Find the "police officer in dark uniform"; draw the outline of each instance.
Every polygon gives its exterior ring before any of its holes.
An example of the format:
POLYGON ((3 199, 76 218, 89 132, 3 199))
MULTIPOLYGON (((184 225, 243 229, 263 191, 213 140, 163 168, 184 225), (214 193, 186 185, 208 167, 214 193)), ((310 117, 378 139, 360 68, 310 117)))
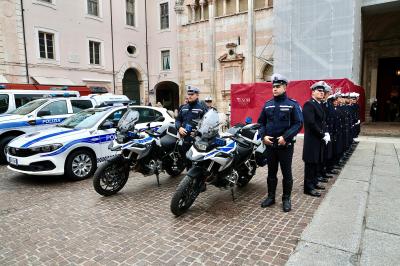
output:
MULTIPOLYGON (((195 125, 192 121, 196 119, 201 119, 207 111, 206 106, 199 101, 199 94, 200 90, 193 86, 186 86, 188 102, 180 107, 178 115, 175 121, 175 125, 180 135, 183 139, 182 152, 184 155, 189 150, 193 142, 193 138, 190 134, 195 125)), ((191 162, 187 161, 187 165, 189 166, 191 162)))
POLYGON ((289 212, 291 209, 291 193, 293 184, 292 171, 292 162, 295 138, 302 126, 303 120, 300 106, 296 101, 287 97, 286 92, 288 81, 285 77, 279 74, 272 75, 273 92, 273 98, 267 101, 264 106, 257 122, 261 125, 260 132, 261 137, 266 147, 268 170, 267 184, 268 188, 268 197, 262 202, 261 207, 267 207, 275 204, 275 194, 278 181, 277 176, 278 166, 279 162, 283 176, 283 192, 282 199, 284 212, 289 212))
POLYGON ((324 146, 330 141, 330 137, 329 133, 325 131, 326 116, 321 104, 324 97, 326 82, 321 81, 311 85, 312 94, 312 98, 304 104, 303 108, 304 124, 304 135, 303 158, 305 164, 304 177, 304 193, 314 197, 319 197, 322 195, 315 189, 321 189, 324 188, 318 185, 318 170, 322 167, 324 152, 324 146))

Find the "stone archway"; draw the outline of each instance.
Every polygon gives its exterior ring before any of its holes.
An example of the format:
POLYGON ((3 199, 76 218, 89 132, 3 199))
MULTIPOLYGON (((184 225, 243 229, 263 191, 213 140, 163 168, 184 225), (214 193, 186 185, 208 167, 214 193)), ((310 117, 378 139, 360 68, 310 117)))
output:
POLYGON ((155 86, 156 96, 156 102, 160 102, 163 106, 165 108, 169 110, 173 110, 178 109, 179 105, 179 88, 178 84, 175 83, 170 81, 164 81, 159 83, 155 86))
POLYGON ((136 70, 132 68, 128 68, 125 72, 122 80, 123 90, 123 94, 127 96, 129 99, 133 101, 133 104, 140 105, 141 101, 140 92, 140 82, 138 76, 137 70, 136 70))

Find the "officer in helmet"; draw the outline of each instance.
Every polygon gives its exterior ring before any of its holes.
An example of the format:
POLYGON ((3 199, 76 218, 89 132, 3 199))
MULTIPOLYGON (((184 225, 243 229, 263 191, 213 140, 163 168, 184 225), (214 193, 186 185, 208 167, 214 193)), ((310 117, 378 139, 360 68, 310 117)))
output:
POLYGON ((291 195, 293 183, 292 172, 292 162, 294 147, 295 137, 302 128, 303 118, 300 106, 296 101, 287 97, 286 92, 288 81, 285 77, 279 74, 274 74, 272 77, 273 90, 272 91, 273 97, 266 102, 257 121, 261 125, 260 132, 261 137, 266 147, 266 152, 268 168, 267 187, 268 185, 268 197, 262 202, 261 207, 264 208, 275 204, 275 194, 278 181, 277 176, 278 166, 280 163, 283 176, 282 185, 283 183, 283 192, 282 199, 284 212, 289 212, 291 209, 291 195))

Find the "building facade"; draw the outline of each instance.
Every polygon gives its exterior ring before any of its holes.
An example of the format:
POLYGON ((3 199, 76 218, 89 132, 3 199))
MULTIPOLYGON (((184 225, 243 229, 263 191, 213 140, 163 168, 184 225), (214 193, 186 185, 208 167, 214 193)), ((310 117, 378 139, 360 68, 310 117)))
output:
POLYGON ((218 110, 225 113, 229 113, 230 91, 230 84, 237 83, 263 81, 268 80, 272 74, 273 64, 273 15, 272 10, 273 2, 269 0, 227 0, 211 1, 188 0, 184 1, 176 1, 181 10, 178 14, 180 26, 178 30, 178 37, 179 55, 181 64, 180 83, 198 86, 201 90, 201 97, 211 96, 218 110))
MULTIPOLYGON (((86 85, 92 87, 103 87, 112 92, 125 94, 139 104, 146 104, 149 100, 154 103, 157 99, 156 89, 162 90, 170 87, 177 92, 177 54, 175 49, 176 43, 176 21, 173 0, 163 0, 144 1, 136 0, 79 0, 75 1, 57 0, 5 0, 0 3, 0 69, 1 82, 49 84, 54 85, 86 85)), ((171 96, 167 93, 163 93, 164 99, 171 96)), ((165 103, 178 105, 170 100, 165 103)))

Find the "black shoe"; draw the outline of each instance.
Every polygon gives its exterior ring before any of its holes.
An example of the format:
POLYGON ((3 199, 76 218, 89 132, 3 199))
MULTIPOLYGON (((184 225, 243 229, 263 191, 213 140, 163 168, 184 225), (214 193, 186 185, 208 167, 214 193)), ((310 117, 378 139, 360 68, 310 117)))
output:
POLYGON ((326 188, 325 187, 320 185, 316 185, 315 188, 317 190, 325 190, 326 188))
POLYGON ((268 207, 274 204, 275 204, 275 198, 272 198, 268 197, 261 203, 261 207, 264 208, 268 207))
POLYGON ((283 203, 282 208, 283 206, 283 211, 285 212, 289 212, 291 209, 291 200, 289 199, 284 199, 282 203, 283 203))
POLYGON ((320 193, 315 190, 312 190, 308 191, 304 191, 304 194, 314 197, 320 197, 321 195, 320 193))
POLYGON ((329 174, 336 175, 340 173, 338 170, 334 169, 331 170, 327 173, 329 174))
POLYGON ((327 183, 328 183, 328 179, 323 177, 319 177, 317 178, 318 182, 327 183))

